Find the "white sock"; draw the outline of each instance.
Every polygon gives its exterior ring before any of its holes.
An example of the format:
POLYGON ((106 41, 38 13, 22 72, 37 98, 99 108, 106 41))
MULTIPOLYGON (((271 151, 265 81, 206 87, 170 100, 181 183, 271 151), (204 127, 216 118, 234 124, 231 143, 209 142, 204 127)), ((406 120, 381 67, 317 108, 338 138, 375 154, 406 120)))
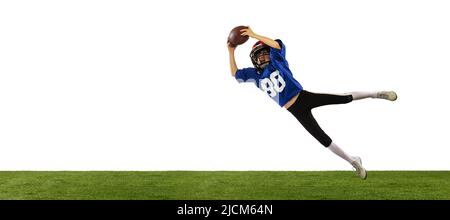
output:
POLYGON ((335 154, 342 158, 348 162, 350 163, 354 161, 355 159, 355 158, 351 156, 346 153, 339 147, 333 142, 327 148, 335 154))
POLYGON ((354 100, 358 100, 368 98, 377 98, 377 92, 363 92, 359 91, 357 92, 353 92, 347 93, 351 95, 352 95, 353 99, 354 100))

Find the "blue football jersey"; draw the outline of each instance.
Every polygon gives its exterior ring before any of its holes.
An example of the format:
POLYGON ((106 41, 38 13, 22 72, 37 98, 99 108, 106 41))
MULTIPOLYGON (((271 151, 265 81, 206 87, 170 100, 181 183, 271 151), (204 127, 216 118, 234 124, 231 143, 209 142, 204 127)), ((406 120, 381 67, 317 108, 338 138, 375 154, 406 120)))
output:
POLYGON ((288 63, 285 57, 286 50, 284 45, 281 40, 277 39, 281 49, 270 48, 270 63, 259 74, 255 68, 244 68, 237 71, 235 75, 236 79, 239 83, 246 82, 252 82, 282 107, 293 97, 299 93, 303 89, 301 85, 293 76, 292 72, 290 71, 288 63))

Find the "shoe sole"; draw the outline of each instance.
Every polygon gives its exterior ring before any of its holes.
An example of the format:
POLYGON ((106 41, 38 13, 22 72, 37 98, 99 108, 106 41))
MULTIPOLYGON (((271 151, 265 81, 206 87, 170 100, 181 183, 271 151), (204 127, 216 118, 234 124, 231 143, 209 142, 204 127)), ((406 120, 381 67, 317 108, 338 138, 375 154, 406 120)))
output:
POLYGON ((392 91, 392 92, 394 96, 394 98, 389 100, 393 101, 396 101, 398 97, 396 93, 392 91))

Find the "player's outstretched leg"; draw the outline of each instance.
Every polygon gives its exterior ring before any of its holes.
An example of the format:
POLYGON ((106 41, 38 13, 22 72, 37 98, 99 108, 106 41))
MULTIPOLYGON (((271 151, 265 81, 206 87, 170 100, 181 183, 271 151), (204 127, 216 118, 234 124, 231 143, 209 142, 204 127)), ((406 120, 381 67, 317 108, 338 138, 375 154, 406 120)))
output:
POLYGON ((388 100, 393 101, 397 100, 397 94, 393 91, 388 91, 370 92, 365 92, 357 91, 359 92, 355 92, 345 93, 352 96, 353 98, 353 100, 359 100, 367 98, 375 98, 388 100))
MULTIPOLYGON (((292 111, 292 113, 309 133, 315 138, 324 146, 338 156, 345 160, 355 168, 358 176, 363 179, 367 179, 367 174, 366 170, 362 166, 360 157, 355 157, 348 154, 343 150, 335 143, 332 140, 321 128, 313 116, 311 110, 305 106, 306 109, 296 109, 296 111, 292 111)), ((307 101, 306 103, 311 103, 307 101)))

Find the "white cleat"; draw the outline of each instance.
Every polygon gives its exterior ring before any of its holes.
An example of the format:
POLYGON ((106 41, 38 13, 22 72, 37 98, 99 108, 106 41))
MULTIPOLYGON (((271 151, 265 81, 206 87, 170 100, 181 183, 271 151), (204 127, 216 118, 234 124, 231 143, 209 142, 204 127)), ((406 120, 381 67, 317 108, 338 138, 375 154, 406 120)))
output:
POLYGON ((355 157, 355 159, 351 164, 356 170, 357 175, 362 179, 364 180, 367 179, 367 172, 362 165, 362 162, 360 157, 355 157))
POLYGON ((397 100, 397 94, 393 91, 382 91, 377 93, 377 98, 384 99, 388 100, 393 101, 397 100))

